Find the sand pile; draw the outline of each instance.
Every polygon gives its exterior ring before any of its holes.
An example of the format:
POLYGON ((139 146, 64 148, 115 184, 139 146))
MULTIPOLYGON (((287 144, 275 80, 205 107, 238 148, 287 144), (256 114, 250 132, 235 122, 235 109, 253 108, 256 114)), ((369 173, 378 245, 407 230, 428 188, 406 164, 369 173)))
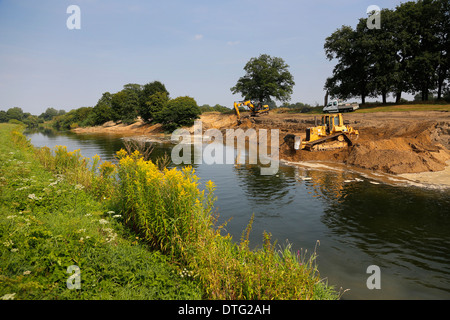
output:
POLYGON ((406 126, 398 125, 400 126, 388 125, 380 129, 376 128, 367 128, 362 130, 361 140, 348 150, 348 155, 344 161, 347 164, 363 168, 397 174, 444 170, 446 166, 446 161, 450 159, 450 154, 446 148, 441 144, 433 141, 432 136, 436 134, 436 123, 416 123, 406 126))
POLYGON ((116 123, 112 121, 107 122, 101 126, 87 127, 82 127, 71 130, 76 133, 92 133, 111 134, 115 134, 127 136, 140 135, 157 135, 165 133, 161 124, 146 124, 141 120, 139 120, 134 123, 129 125, 120 123, 116 123))

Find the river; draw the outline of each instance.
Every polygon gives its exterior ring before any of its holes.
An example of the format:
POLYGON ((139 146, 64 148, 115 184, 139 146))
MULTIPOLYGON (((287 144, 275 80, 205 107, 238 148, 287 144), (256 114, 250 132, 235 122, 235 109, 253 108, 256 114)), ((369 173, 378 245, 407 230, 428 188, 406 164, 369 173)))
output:
MULTIPOLYGON (((332 167, 320 165, 295 165, 281 164, 276 175, 261 175, 258 165, 199 164, 194 166, 201 182, 214 181, 217 187, 215 194, 217 211, 220 215, 220 222, 228 221, 226 229, 238 242, 253 213, 255 218, 250 239, 251 246, 261 246, 263 230, 270 232, 279 245, 284 246, 288 240, 294 249, 309 253, 316 251, 318 268, 322 278, 337 289, 346 290, 341 299, 450 299, 450 189, 434 189, 395 183, 346 168, 332 167), (371 271, 370 266, 379 266, 379 272, 371 271), (368 289, 371 284, 380 284, 379 288, 368 289)), ((35 147, 65 145, 70 150, 81 149, 82 156, 91 157, 97 154, 104 160, 114 161, 114 155, 122 146, 122 138, 112 135, 60 133, 48 132, 26 133, 35 147)), ((173 144, 156 142, 152 155, 157 158, 166 152, 170 155, 173 144)))

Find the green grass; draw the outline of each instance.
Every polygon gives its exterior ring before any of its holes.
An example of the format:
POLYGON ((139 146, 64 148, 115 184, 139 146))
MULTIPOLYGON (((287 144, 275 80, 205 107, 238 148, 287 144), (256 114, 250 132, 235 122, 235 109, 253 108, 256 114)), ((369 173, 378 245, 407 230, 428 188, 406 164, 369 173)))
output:
POLYGON ((27 299, 199 299, 203 296, 196 283, 181 274, 181 270, 168 262, 166 257, 158 251, 152 250, 125 227, 120 216, 110 211, 109 202, 100 200, 80 184, 75 184, 63 174, 56 174, 45 169, 36 158, 33 149, 19 133, 12 134, 13 129, 21 131, 20 127, 9 124, 0 124, 0 298, 27 299), (72 274, 67 273, 67 268, 73 264, 80 268, 81 288, 68 290, 67 281, 72 274))
POLYGON ((413 111, 450 111, 450 104, 441 104, 443 105, 437 104, 405 104, 401 105, 392 105, 382 106, 364 107, 359 109, 354 112, 357 113, 365 113, 386 112, 390 112, 413 111))
MULTIPOLYGON (((372 104, 367 104, 362 106, 354 112, 357 113, 365 113, 388 112, 413 111, 450 111, 450 104, 436 104, 432 103, 424 104, 407 104, 395 105, 391 104, 387 105, 382 105, 374 103, 372 104)), ((296 109, 280 108, 272 110, 275 113, 293 113, 291 114, 301 113, 301 109, 296 109)), ((323 114, 323 107, 314 107, 311 111, 304 113, 307 114, 323 114)))

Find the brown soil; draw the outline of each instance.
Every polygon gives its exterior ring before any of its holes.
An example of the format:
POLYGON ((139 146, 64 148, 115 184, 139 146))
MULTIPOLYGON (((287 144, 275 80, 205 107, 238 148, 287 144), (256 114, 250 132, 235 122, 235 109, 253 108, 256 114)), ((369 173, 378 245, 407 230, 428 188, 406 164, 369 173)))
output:
MULTIPOLYGON (((317 151, 313 152, 304 150, 292 152, 285 143, 280 149, 280 158, 292 161, 335 161, 356 167, 394 174, 429 172, 445 170, 446 163, 450 158, 450 112, 432 111, 429 112, 392 112, 357 114, 344 114, 344 120, 351 126, 359 130, 359 137, 352 147, 331 151, 317 151)), ((314 125, 314 116, 297 114, 292 115, 282 114, 272 116, 274 125, 287 133, 304 134, 306 128, 314 125)), ((260 120, 255 118, 255 126, 260 124, 267 126, 271 121, 269 117, 260 120)))
POLYGON ((125 136, 147 135, 158 136, 164 136, 164 131, 160 124, 150 125, 144 123, 144 122, 140 120, 130 125, 120 124, 110 121, 100 126, 80 128, 71 129, 74 133, 94 133, 111 134, 115 134, 125 136))
MULTIPOLYGON (((360 131, 359 139, 350 147, 332 151, 298 151, 292 152, 283 139, 285 135, 290 133, 304 135, 307 127, 314 126, 314 118, 320 119, 320 115, 275 113, 243 119, 242 124, 237 126, 236 115, 224 115, 217 113, 206 113, 201 116, 203 130, 214 128, 224 130, 230 128, 279 129, 280 145, 280 158, 289 161, 331 161, 365 169, 394 174, 399 174, 440 171, 446 169, 446 161, 450 160, 450 112, 442 111, 413 111, 407 112, 349 113, 344 115, 344 120, 351 126, 360 131)), ((78 133, 111 133, 125 135, 164 136, 163 131, 160 125, 146 125, 140 122, 127 126, 110 123, 98 127, 74 129, 78 133)))

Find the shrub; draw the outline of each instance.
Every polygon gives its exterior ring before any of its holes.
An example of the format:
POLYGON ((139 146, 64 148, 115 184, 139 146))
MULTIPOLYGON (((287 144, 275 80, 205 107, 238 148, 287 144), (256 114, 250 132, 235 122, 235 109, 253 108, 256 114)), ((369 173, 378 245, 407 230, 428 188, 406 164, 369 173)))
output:
POLYGON ((191 126, 194 124, 194 120, 198 118, 201 113, 201 111, 196 102, 193 98, 185 96, 186 97, 180 97, 170 100, 162 110, 156 115, 155 120, 163 125, 164 129, 168 131, 172 131, 179 127, 184 126, 191 126))

